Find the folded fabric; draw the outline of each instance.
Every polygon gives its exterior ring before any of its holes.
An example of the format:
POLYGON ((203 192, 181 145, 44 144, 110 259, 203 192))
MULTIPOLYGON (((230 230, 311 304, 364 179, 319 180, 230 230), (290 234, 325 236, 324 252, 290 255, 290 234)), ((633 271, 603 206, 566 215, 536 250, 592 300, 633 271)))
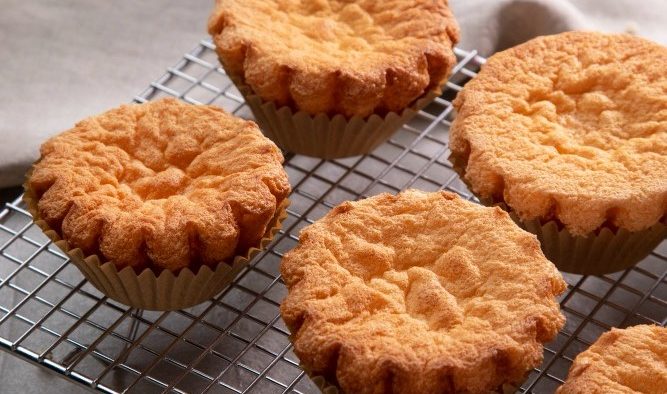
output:
POLYGON ((637 34, 665 45, 667 40, 667 0, 644 0, 640 2, 635 0, 450 0, 450 4, 462 30, 462 40, 459 46, 464 49, 477 49, 482 56, 488 56, 497 51, 508 48, 537 36, 572 30, 597 30, 612 33, 628 33, 637 34))
MULTIPOLYGON (((94 75, 101 65, 122 68, 129 60, 107 63, 103 55, 91 56, 87 53, 76 53, 76 42, 58 43, 65 36, 79 37, 76 26, 72 26, 68 18, 55 20, 63 26, 49 26, 60 33, 36 46, 12 42, 21 48, 22 56, 9 59, 14 62, 21 61, 26 64, 13 69, 25 72, 17 81, 28 80, 35 68, 42 67, 39 59, 45 59, 43 53, 50 53, 52 57, 70 56, 74 59, 49 62, 50 74, 63 76, 82 74, 77 78, 50 78, 47 84, 29 89, 35 92, 35 105, 26 105, 25 100, 0 99, 3 123, 0 123, 0 188, 22 183, 25 171, 38 155, 38 147, 45 138, 60 130, 51 130, 66 117, 71 128, 83 110, 100 111, 120 103, 101 103, 104 99, 117 101, 122 96, 129 100, 118 86, 126 86, 130 78, 144 77, 147 84, 156 74, 137 76, 132 68, 125 73, 105 73, 94 75), (88 81, 85 77, 110 79, 115 76, 118 80, 107 80, 105 84, 109 89, 102 94, 88 91, 85 87, 88 81), (81 104, 72 109, 72 92, 80 92, 78 99, 81 104), (50 119, 49 114, 60 118, 60 122, 50 119), (50 51, 48 46, 63 49, 50 51), (35 113, 25 113, 28 107, 35 113)), ((450 0, 450 4, 461 26, 462 34, 461 48, 470 50, 475 49, 484 57, 537 36, 571 30, 597 30, 609 32, 629 32, 643 36, 663 44, 667 44, 667 0, 450 0)), ((131 39, 121 44, 117 42, 113 46, 122 48, 134 59, 143 48, 134 48, 131 39)), ((95 37, 96 29, 86 31, 86 43, 98 39, 101 50, 106 54, 105 43, 108 37, 95 37)), ((169 47, 173 42, 164 39, 158 41, 169 47)), ((139 92, 144 86, 137 85, 133 91, 139 92)), ((123 14, 131 18, 132 11, 123 14)), ((203 12, 194 8, 193 13, 203 12)), ((187 30, 181 26, 184 35, 187 30)))

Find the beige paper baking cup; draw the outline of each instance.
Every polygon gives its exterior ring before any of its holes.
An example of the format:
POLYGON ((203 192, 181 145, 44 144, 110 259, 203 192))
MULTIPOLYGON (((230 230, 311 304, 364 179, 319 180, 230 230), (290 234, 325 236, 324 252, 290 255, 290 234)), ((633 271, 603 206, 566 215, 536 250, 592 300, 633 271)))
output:
POLYGON ((660 222, 644 230, 633 232, 623 229, 613 230, 607 227, 603 227, 585 236, 574 235, 557 221, 551 220, 544 223, 539 220, 523 220, 509 207, 503 202, 495 202, 490 199, 480 198, 480 202, 487 206, 498 206, 509 213, 511 218, 523 229, 537 236, 544 254, 560 271, 584 275, 602 275, 630 268, 648 256, 667 236, 667 225, 660 222))
POLYGON ((622 229, 614 230, 604 227, 586 236, 573 235, 554 220, 542 224, 539 220, 522 220, 511 210, 510 215, 521 227, 537 236, 545 256, 555 264, 559 270, 572 273, 586 275, 601 275, 630 268, 650 254, 667 236, 667 225, 660 222, 644 230, 633 232, 622 229))
MULTIPOLYGON (((334 394, 343 393, 343 391, 339 389, 339 387, 329 382, 322 376, 312 376, 308 370, 304 368, 303 364, 300 364, 301 368, 305 371, 318 388, 323 394, 334 394)), ((518 384, 513 384, 507 383, 502 385, 490 393, 506 394, 510 394, 515 393, 519 389, 520 385, 518 384)), ((528 372, 525 377, 528 378, 528 372)))
POLYGON ((183 269, 177 274, 165 269, 157 276, 149 267, 138 274, 132 267, 126 267, 118 271, 113 263, 101 261, 97 255, 85 256, 81 249, 74 248, 55 231, 39 216, 35 194, 26 184, 23 198, 34 221, 57 246, 70 257, 71 261, 83 274, 88 281, 102 293, 112 299, 134 308, 163 311, 182 309, 199 304, 214 297, 230 284, 243 267, 272 240, 273 236, 280 230, 281 223, 287 216, 288 199, 283 202, 258 247, 252 248, 243 256, 236 256, 231 263, 222 262, 213 268, 202 265, 196 273, 188 268, 183 269))
MULTIPOLYGON (((313 374, 311 369, 306 366, 302 363, 298 364, 323 394, 332 394, 345 393, 337 384, 331 382, 321 375, 313 374)), ((517 383, 507 383, 503 384, 495 390, 489 393, 509 394, 514 393, 519 389, 521 381, 517 383)), ((528 378, 530 371, 527 371, 522 381, 528 378)), ((290 341, 294 343, 293 335, 290 335, 290 341)))
MULTIPOLYGON (((566 272, 585 275, 602 275, 630 268, 650 254, 667 236, 667 225, 662 221, 644 230, 633 232, 623 229, 613 230, 607 227, 603 227, 585 236, 573 235, 557 221, 553 220, 543 223, 539 220, 523 220, 505 203, 477 196, 481 203, 487 206, 499 206, 510 214, 512 218, 521 228, 534 234, 538 237, 543 253, 560 270, 566 272)), ((474 190, 465 178, 464 160, 452 155, 449 159, 461 179, 467 186, 470 191, 474 190)))
MULTIPOLYGON (((321 375, 316 375, 312 373, 311 369, 306 366, 302 363, 298 364, 302 370, 306 373, 313 383, 317 386, 321 393, 326 394, 333 394, 344 393, 337 385, 332 383, 323 376, 321 375)), ((290 335, 290 342, 294 343, 293 337, 290 335)))
MULTIPOLYGON (((309 376, 313 382, 317 386, 321 393, 326 394, 337 394, 342 391, 335 385, 331 384, 322 376, 312 376, 307 372, 306 372, 309 376)), ((302 364, 301 366, 302 370, 303 368, 302 364)))
POLYGON ((263 133, 280 147, 290 152, 327 159, 341 158, 369 153, 384 142, 417 113, 437 97, 441 93, 436 90, 427 92, 412 105, 399 113, 391 112, 382 117, 374 114, 366 118, 357 116, 347 119, 341 115, 329 116, 325 114, 312 115, 302 111, 294 112, 289 106, 277 107, 274 102, 267 102, 253 92, 251 87, 242 82, 241 79, 228 73, 234 83, 251 109, 263 133))

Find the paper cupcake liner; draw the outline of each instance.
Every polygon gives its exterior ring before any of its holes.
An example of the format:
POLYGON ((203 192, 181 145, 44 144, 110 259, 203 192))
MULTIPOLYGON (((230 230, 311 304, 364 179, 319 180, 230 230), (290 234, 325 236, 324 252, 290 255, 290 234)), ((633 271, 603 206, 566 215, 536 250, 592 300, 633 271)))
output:
POLYGON ((604 227, 584 237, 572 234, 555 220, 542 223, 538 220, 521 220, 514 211, 509 210, 510 215, 521 227, 537 236, 546 257, 554 263, 559 270, 571 273, 586 275, 602 275, 630 268, 650 254, 667 236, 667 225, 660 222, 644 230, 633 232, 622 229, 614 230, 604 227))
POLYGON ((422 109, 441 94, 436 90, 430 91, 416 100, 414 104, 399 113, 391 112, 382 117, 376 114, 364 118, 357 116, 348 119, 341 115, 329 116, 325 114, 312 115, 302 111, 295 112, 288 106, 277 107, 275 103, 265 101, 238 77, 227 73, 234 83, 251 109, 263 133, 280 147, 290 152, 327 159, 341 158, 369 153, 385 141, 422 109))
MULTIPOLYGON (((307 373, 311 379, 316 385, 322 394, 337 394, 343 392, 337 386, 330 383, 322 376, 312 376, 307 371, 307 373)), ((303 369, 303 366, 300 367, 303 369)))
MULTIPOLYGON (((644 230, 633 232, 623 229, 613 230, 607 227, 603 227, 585 236, 572 235, 565 227, 555 220, 544 222, 537 220, 522 220, 505 202, 477 196, 481 203, 487 206, 499 206, 510 214, 512 218, 521 228, 534 234, 538 237, 543 253, 560 270, 566 272, 585 275, 602 275, 630 268, 650 254, 667 236, 667 225, 661 221, 644 230)), ((449 156, 454 168, 471 192, 473 187, 464 179, 465 170, 462 166, 465 161, 458 157, 449 156)))
POLYGON ((231 263, 221 262, 214 267, 201 266, 196 273, 186 267, 175 274, 167 269, 156 275, 149 267, 138 274, 132 267, 126 267, 118 271, 116 266, 110 262, 102 262, 97 255, 85 255, 81 249, 74 248, 46 223, 39 215, 37 208, 37 200, 33 192, 26 184, 23 199, 35 222, 54 243, 58 247, 69 256, 71 261, 94 287, 110 298, 134 308, 163 311, 182 309, 199 304, 214 297, 227 287, 254 256, 266 247, 280 229, 282 221, 287 217, 288 199, 283 202, 264 236, 257 247, 251 248, 244 256, 235 256, 231 263))
MULTIPOLYGON (((344 393, 344 391, 336 384, 329 381, 328 379, 321 375, 314 374, 311 369, 302 363, 298 364, 323 394, 333 394, 344 393)), ((521 382, 505 383, 496 388, 497 389, 489 393, 508 394, 513 394, 518 390, 522 381, 526 380, 530 374, 530 370, 526 372, 521 382)), ((290 341, 294 343, 293 335, 290 335, 290 341)))
POLYGON ((537 236, 544 254, 559 270, 570 273, 585 275, 602 275, 630 268, 650 254, 667 236, 667 225, 660 222, 644 230, 633 232, 623 229, 613 230, 607 227, 603 227, 585 236, 574 235, 555 219, 543 223, 540 219, 528 220, 523 220, 508 206, 503 202, 496 202, 491 199, 480 198, 480 202, 487 206, 498 206, 509 213, 511 218, 523 229, 537 236))
MULTIPOLYGON (((324 394, 338 394, 343 392, 339 387, 331 383, 326 379, 322 376, 317 375, 313 376, 301 363, 300 366, 306 373, 316 385, 320 391, 324 394)), ((489 393, 508 394, 512 394, 516 392, 519 388, 521 384, 507 383, 502 385, 495 390, 489 393)), ((528 377, 529 373, 527 373, 526 378, 528 377)))

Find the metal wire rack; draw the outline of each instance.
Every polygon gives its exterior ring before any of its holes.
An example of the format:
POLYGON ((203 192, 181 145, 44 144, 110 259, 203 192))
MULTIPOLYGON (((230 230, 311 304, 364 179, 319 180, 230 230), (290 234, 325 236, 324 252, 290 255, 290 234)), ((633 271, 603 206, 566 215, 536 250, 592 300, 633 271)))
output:
MULTIPOLYGON (((279 303, 287 292, 278 274, 281 255, 296 244, 299 231, 341 202, 385 192, 396 192, 411 187, 432 191, 446 189, 474 199, 448 163, 448 131, 453 114, 450 101, 484 61, 474 52, 456 50, 458 61, 445 93, 370 155, 329 161, 287 154, 285 166, 293 186, 289 216, 268 250, 257 256, 229 287, 213 300, 186 310, 165 313, 134 310, 107 298, 90 285, 62 253, 34 226, 19 197, 0 212, 0 348, 81 384, 104 392, 249 393, 314 393, 318 389, 302 371, 288 339, 289 334, 279 316, 279 303)), ((520 392, 551 393, 563 382, 573 358, 607 329, 645 323, 667 325, 667 242, 663 242, 651 255, 632 269, 601 277, 564 275, 570 286, 559 302, 568 322, 554 341, 546 345, 544 362, 523 382, 520 392)), ((137 103, 164 96, 174 96, 191 103, 216 104, 242 117, 253 117, 241 96, 219 66, 212 43, 206 39, 134 99, 137 103)))

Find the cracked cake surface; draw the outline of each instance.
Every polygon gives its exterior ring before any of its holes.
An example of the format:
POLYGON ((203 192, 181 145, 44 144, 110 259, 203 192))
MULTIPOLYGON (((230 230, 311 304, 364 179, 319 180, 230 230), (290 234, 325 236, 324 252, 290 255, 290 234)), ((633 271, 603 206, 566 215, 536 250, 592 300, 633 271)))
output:
POLYGON ((637 232, 658 223, 667 211, 667 48, 638 37, 587 32, 571 32, 537 38, 491 57, 476 77, 467 84, 454 102, 458 114, 451 130, 450 143, 453 159, 462 165, 465 179, 479 196, 505 202, 524 220, 542 219, 547 220, 557 219, 574 235, 585 235, 605 225, 637 232))
POLYGON ((585 351, 579 354, 574 361, 568 375, 566 382, 558 389, 557 394, 596 393, 619 394, 662 394, 667 392, 667 328, 650 325, 641 325, 623 329, 612 328, 609 332, 603 333, 597 341, 585 351))
POLYGON ((339 0, 218 0, 209 19, 208 29, 213 38, 220 58, 227 72, 240 78, 265 100, 312 114, 322 113, 365 116, 403 110, 428 90, 438 88, 446 79, 456 60, 452 48, 459 38, 458 26, 445 0, 392 0, 379 2, 374 0, 343 1, 339 0))
POLYGON ((538 365, 542 359, 542 343, 552 340, 564 322, 556 298, 566 287, 561 275, 542 253, 536 238, 517 227, 502 209, 479 206, 448 192, 428 193, 409 189, 397 195, 383 194, 356 202, 345 202, 301 232, 299 245, 283 257, 281 273, 289 292, 281 307, 282 316, 292 334, 295 352, 310 375, 320 375, 349 393, 419 393, 488 392, 504 384, 520 381, 529 369, 538 365))
POLYGON ((80 248, 86 255, 97 254, 101 260, 112 262, 120 269, 130 265, 138 270, 145 268, 176 271, 187 266, 194 270, 203 264, 212 265, 246 252, 249 247, 257 246, 290 190, 281 152, 273 143, 262 135, 255 123, 237 118, 214 106, 190 105, 174 99, 164 99, 141 104, 125 105, 77 123, 75 127, 48 140, 41 146, 41 158, 35 165, 26 186, 36 197, 39 216, 71 246, 80 248))

